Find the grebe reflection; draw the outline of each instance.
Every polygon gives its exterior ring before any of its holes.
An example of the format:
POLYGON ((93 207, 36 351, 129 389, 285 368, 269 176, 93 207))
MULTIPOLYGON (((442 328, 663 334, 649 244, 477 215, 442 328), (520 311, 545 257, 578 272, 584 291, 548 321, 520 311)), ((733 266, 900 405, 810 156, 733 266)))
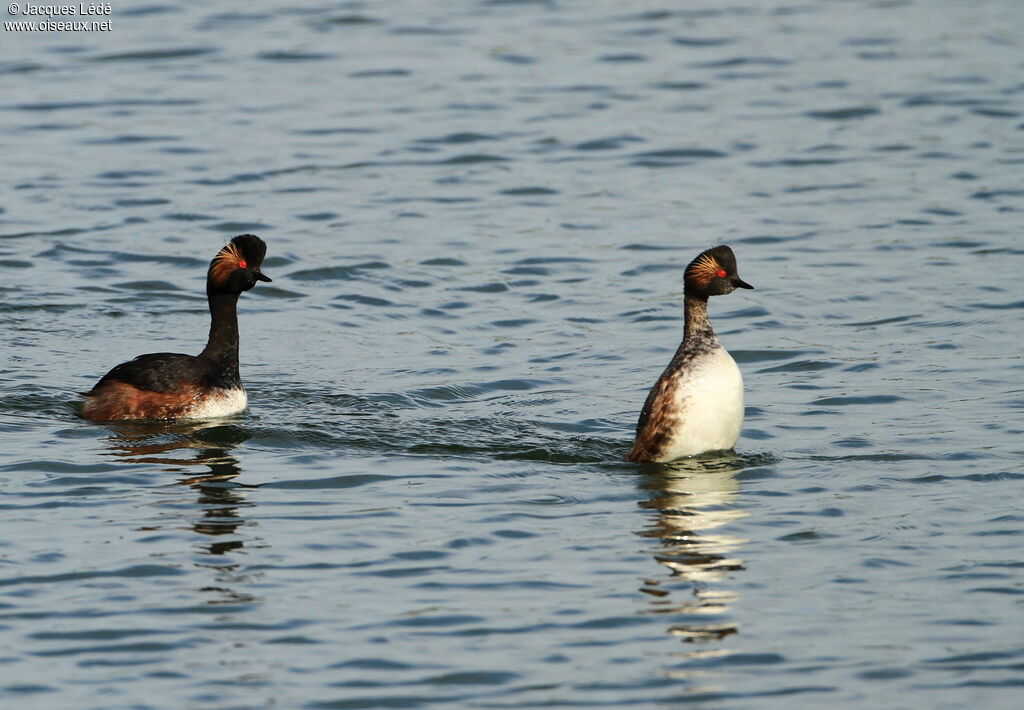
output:
POLYGON ((670 571, 669 579, 646 579, 642 591, 652 596, 649 612, 673 616, 668 632, 686 642, 706 642, 720 639, 738 632, 738 627, 729 617, 730 606, 739 597, 735 592, 724 587, 732 573, 744 569, 743 561, 735 555, 746 541, 720 529, 748 515, 733 504, 741 485, 735 475, 744 468, 743 460, 731 453, 716 457, 687 460, 660 466, 646 474, 640 486, 650 495, 640 506, 656 512, 639 535, 660 541, 653 558, 670 571))
POLYGON ((234 536, 238 528, 247 523, 238 510, 253 505, 244 498, 243 489, 255 487, 232 481, 242 473, 237 457, 230 453, 248 437, 241 428, 222 421, 168 424, 140 422, 110 424, 113 434, 108 438, 109 454, 127 462, 159 466, 160 471, 177 474, 179 478, 169 485, 189 487, 199 494, 192 512, 200 511, 200 515, 190 520, 189 525, 196 533, 222 538, 202 547, 208 554, 219 555, 244 547, 243 540, 234 536))

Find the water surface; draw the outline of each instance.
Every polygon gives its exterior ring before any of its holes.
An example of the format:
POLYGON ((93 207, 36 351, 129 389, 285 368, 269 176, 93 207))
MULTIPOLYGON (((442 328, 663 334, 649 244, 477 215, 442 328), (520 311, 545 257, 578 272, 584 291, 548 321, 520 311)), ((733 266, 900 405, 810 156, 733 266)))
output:
POLYGON ((114 7, 111 33, 4 33, 0 68, 2 125, 0 440, 5 532, 0 543, 0 693, 16 707, 135 708, 656 707, 1017 708, 1023 677, 1020 487, 1024 478, 1020 163, 1024 155, 1021 5, 998 0, 982 3, 865 2, 687 6, 514 2, 247 4, 245 12, 178 4, 114 7), (74 416, 74 398, 113 365, 144 351, 199 352, 208 326, 203 284, 207 262, 229 236, 251 230, 269 242, 265 271, 274 278, 241 298, 242 369, 252 406, 236 418, 200 424, 91 425, 74 416), (736 452, 661 467, 624 464, 640 404, 681 337, 681 269, 703 247, 728 242, 754 290, 711 301, 712 321, 747 378, 747 420, 736 452))

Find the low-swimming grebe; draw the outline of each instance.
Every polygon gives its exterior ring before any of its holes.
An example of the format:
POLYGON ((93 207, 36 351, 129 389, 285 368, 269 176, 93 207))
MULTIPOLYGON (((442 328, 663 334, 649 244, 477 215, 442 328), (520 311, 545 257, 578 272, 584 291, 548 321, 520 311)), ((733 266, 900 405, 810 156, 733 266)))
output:
POLYGON ((245 234, 233 238, 212 260, 207 275, 207 295, 212 319, 207 346, 198 356, 175 353, 144 354, 113 368, 86 394, 81 413, 84 418, 96 421, 150 419, 199 419, 230 415, 246 409, 247 397, 240 380, 238 355, 239 339, 236 308, 239 294, 254 287, 257 281, 272 281, 260 271, 266 250, 265 242, 255 235, 245 234))
POLYGON ((711 451, 732 449, 738 439, 744 412, 744 398, 742 377, 738 366, 716 337, 706 312, 709 296, 729 294, 737 288, 754 288, 738 277, 736 259, 730 247, 722 245, 704 251, 688 265, 684 275, 684 294, 685 314, 683 339, 670 363, 650 392, 639 416, 636 438, 626 460, 636 462, 663 462, 711 451))

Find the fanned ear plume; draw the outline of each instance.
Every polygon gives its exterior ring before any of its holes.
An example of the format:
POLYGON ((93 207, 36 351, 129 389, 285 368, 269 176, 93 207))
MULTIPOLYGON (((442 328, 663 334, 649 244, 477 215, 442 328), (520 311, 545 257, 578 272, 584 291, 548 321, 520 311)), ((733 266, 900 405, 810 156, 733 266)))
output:
POLYGON ((711 254, 705 252, 693 261, 686 270, 684 278, 686 282, 691 282, 700 288, 705 288, 717 275, 722 266, 711 254))
POLYGON ((227 280, 233 271, 241 267, 241 263, 244 259, 241 252, 236 243, 232 241, 226 245, 220 250, 211 263, 210 272, 211 280, 218 284, 224 284, 227 280))

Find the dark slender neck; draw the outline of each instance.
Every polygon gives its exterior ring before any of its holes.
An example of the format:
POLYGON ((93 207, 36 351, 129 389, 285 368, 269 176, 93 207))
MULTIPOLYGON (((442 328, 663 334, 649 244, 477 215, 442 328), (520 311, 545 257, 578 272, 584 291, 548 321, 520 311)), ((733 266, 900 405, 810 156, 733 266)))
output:
POLYGON ((696 296, 689 294, 684 294, 684 336, 682 345, 685 347, 689 346, 698 347, 705 346, 718 342, 708 317, 707 308, 708 300, 707 296, 696 296))
POLYGON ((200 356, 213 362, 219 374, 234 381, 239 379, 238 372, 238 359, 239 337, 237 318, 237 304, 239 293, 208 293, 209 306, 212 319, 208 342, 200 356))

